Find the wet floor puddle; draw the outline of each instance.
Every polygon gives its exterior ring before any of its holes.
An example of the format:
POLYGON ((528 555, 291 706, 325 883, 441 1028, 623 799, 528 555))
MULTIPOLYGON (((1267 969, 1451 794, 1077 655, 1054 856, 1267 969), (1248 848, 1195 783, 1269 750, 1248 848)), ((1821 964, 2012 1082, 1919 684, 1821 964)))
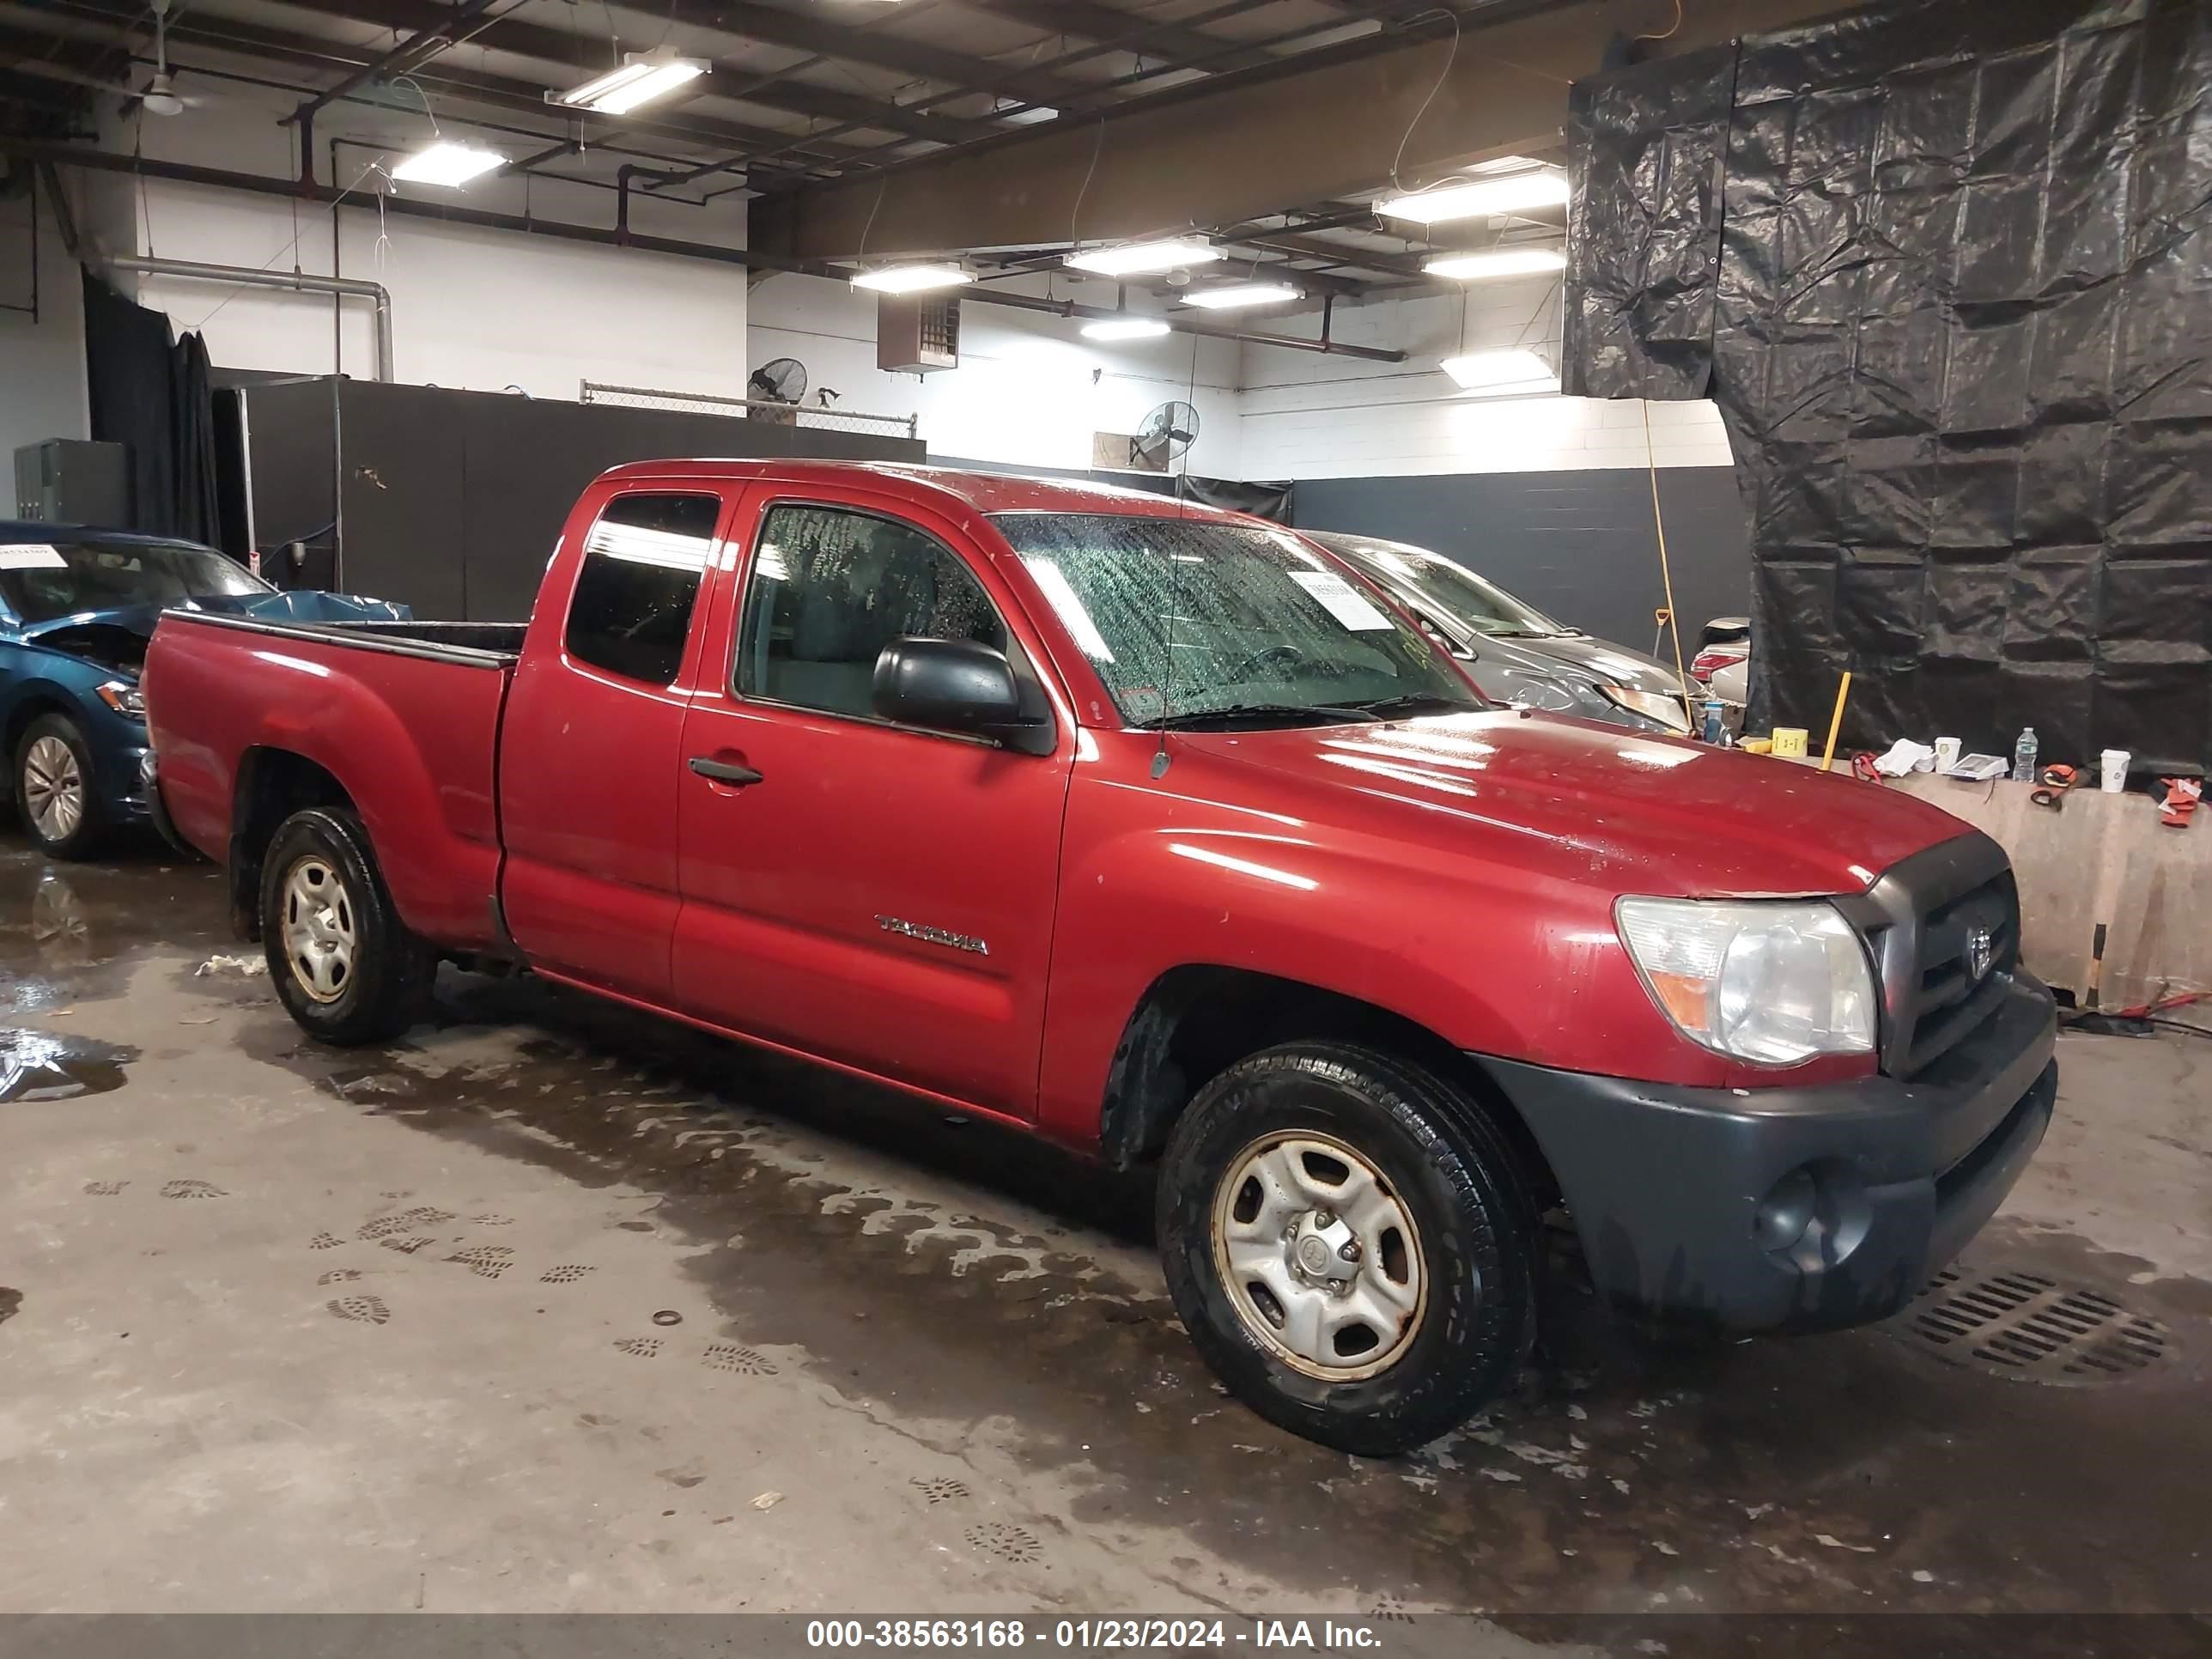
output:
POLYGON ((30 1030, 0 1028, 0 1103, 58 1100, 116 1091, 123 1085, 127 1065, 137 1057, 135 1050, 30 1030))

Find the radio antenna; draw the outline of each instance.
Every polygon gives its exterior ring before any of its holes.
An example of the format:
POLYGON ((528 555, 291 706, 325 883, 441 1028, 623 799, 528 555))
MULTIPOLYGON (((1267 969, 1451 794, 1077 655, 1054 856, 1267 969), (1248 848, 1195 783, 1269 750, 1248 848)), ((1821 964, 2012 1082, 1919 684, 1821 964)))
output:
MULTIPOLYGON (((1169 549, 1164 554, 1170 566, 1170 579, 1165 631, 1166 658, 1163 672, 1162 709, 1158 722, 1158 744, 1150 768, 1153 780, 1163 778, 1171 761, 1168 749, 1168 721, 1173 711, 1176 665, 1174 657, 1176 619, 1180 605, 1180 562, 1169 549)), ((1178 501, 1180 516, 1187 520, 1187 506, 1178 501)))

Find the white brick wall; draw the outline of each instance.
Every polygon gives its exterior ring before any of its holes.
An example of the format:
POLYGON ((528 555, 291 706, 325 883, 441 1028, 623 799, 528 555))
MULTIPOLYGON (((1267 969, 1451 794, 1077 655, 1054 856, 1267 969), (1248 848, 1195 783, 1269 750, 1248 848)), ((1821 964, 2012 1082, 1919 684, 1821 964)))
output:
MULTIPOLYGON (((1339 309, 1335 337, 1408 350, 1398 365, 1182 337, 1103 346, 1082 339, 1076 322, 972 301, 963 306, 962 367, 922 377, 881 374, 874 367, 874 299, 838 283, 781 275, 752 291, 748 355, 753 362, 787 354, 806 362, 815 384, 836 386, 848 408, 921 416, 920 433, 937 455, 1079 470, 1089 466, 1093 431, 1130 431, 1157 403, 1187 398, 1199 408, 1203 428, 1187 465, 1193 471, 1223 477, 1279 478, 1644 467, 1647 455, 1643 404, 1548 397, 1489 398, 1464 395, 1435 364, 1461 349, 1462 304, 1457 295, 1339 309)), ((1541 281, 1477 285, 1467 295, 1466 349, 1534 345, 1556 356, 1556 286, 1541 281)), ((1650 452, 1663 467, 1729 465, 1730 451, 1712 404, 1651 404, 1650 452)), ((1258 329, 1311 335, 1317 319, 1310 314, 1256 321, 1258 329)), ((1092 283, 1096 300, 1109 302, 1109 285, 1092 283)))
MULTIPOLYGON (((1408 362, 1394 365, 1347 358, 1312 358, 1247 347, 1241 407, 1245 477, 1306 477, 1589 469, 1646 465, 1645 404, 1557 397, 1481 398, 1463 393, 1435 364, 1455 353, 1527 345, 1558 360, 1557 283, 1534 279, 1471 285, 1467 294, 1339 309, 1334 334, 1338 340, 1408 350, 1408 362)), ((1650 404, 1650 454, 1662 467, 1729 465, 1731 455, 1715 406, 1703 403, 1650 404)))
MULTIPOLYGON (((331 275, 377 280, 392 292, 396 376, 405 382, 495 391, 514 385, 534 397, 574 399, 581 379, 741 396, 747 373, 746 277, 743 267, 440 222, 412 216, 349 209, 336 213, 323 205, 121 175, 83 174, 87 223, 111 251, 331 275)), ((144 277, 136 285, 140 302, 168 313, 176 330, 204 331, 213 362, 221 367, 367 377, 372 373, 370 310, 363 301, 344 301, 335 335, 329 298, 165 277, 144 277)), ((127 151, 137 141, 149 157, 286 178, 296 168, 291 131, 276 121, 297 99, 226 82, 221 101, 182 119, 147 121, 106 134, 106 148, 127 151)), ((390 112, 344 103, 324 111, 317 124, 317 176, 329 180, 328 138, 363 140, 339 146, 337 181, 372 189, 368 164, 381 155, 388 165, 428 137, 428 120, 414 111, 390 112)), ((459 192, 401 185, 410 195, 503 213, 529 211, 544 219, 608 227, 615 217, 612 191, 544 179, 520 184, 494 173, 459 192)), ((741 248, 745 210, 735 198, 699 209, 641 197, 633 205, 632 225, 641 233, 741 248)), ((522 146, 511 137, 468 133, 514 154, 522 146)))
MULTIPOLYGON (((813 384, 836 387, 844 408, 896 415, 920 414, 920 434, 934 454, 1012 464, 1081 470, 1091 467, 1094 432, 1133 432, 1148 411, 1165 401, 1189 401, 1200 411, 1200 432, 1186 465, 1206 477, 1241 477, 1237 345, 1187 336, 1104 344, 1083 339, 1077 321, 971 301, 962 307, 960 367, 921 376, 884 374, 875 368, 876 298, 842 283, 788 275, 769 277, 752 292, 748 352, 755 363, 786 354, 806 362, 813 384)), ((1110 303, 1110 284, 1092 283, 1087 302, 1110 303)))

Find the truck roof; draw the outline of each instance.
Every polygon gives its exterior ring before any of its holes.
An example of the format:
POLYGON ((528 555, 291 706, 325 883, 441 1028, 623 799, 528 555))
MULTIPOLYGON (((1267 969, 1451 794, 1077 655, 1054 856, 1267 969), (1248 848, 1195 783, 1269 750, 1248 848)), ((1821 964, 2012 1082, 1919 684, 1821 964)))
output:
POLYGON ((1242 524, 1265 522, 1240 514, 1145 490, 1079 481, 986 473, 905 463, 795 459, 700 459, 632 462, 608 470, 605 477, 632 480, 721 478, 760 479, 831 487, 864 487, 919 501, 950 501, 980 514, 1039 512, 1170 517, 1242 524))

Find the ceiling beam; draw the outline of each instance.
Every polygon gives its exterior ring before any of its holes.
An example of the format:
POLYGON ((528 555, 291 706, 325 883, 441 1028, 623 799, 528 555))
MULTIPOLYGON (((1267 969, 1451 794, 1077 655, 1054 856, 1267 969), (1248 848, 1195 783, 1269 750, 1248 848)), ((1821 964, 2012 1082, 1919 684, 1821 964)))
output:
MULTIPOLYGON (((717 63, 714 79, 696 83, 696 95, 730 97, 808 119, 818 118, 835 102, 840 119, 859 114, 876 129, 951 143, 995 134, 1001 130, 990 124, 939 115, 905 113, 890 101, 844 94, 752 71, 734 64, 717 63)), ((610 66, 610 42, 605 38, 504 17, 487 27, 471 30, 471 44, 586 75, 602 72, 610 66)), ((283 4, 324 17, 356 21, 410 33, 437 30, 455 9, 434 0, 281 0, 283 4)), ((805 135, 787 132, 774 135, 778 146, 790 146, 805 135)), ((870 38, 861 30, 847 30, 855 40, 870 38)))
POLYGON ((967 7, 1029 26, 1048 34, 1062 34, 1102 45, 1131 42, 1130 50, 1170 59, 1206 58, 1213 73, 1249 68, 1272 61, 1273 54, 1255 48, 1237 52, 1226 58, 1216 56, 1236 47, 1238 43, 1200 29, 1158 21, 1097 0, 958 0, 967 7))
MULTIPOLYGON (((170 43, 194 46, 314 71, 357 70, 381 55, 376 48, 278 30, 203 13, 188 12, 172 19, 167 30, 170 43)), ((790 135, 739 123, 699 116, 677 119, 631 117, 605 125, 625 139, 683 144, 706 149, 791 145, 790 135)), ((559 113, 544 103, 540 86, 442 64, 413 71, 411 76, 442 96, 457 96, 483 107, 553 121, 559 113)), ((53 15, 128 28, 141 14, 125 0, 50 0, 53 15)), ((806 141, 793 159, 798 166, 839 163, 864 152, 823 141, 806 141)), ((46 46, 58 46, 60 39, 21 36, 46 46)))
POLYGON ((1072 84, 1057 76, 937 47, 928 43, 837 20, 815 7, 788 9, 753 0, 675 0, 667 14, 678 22, 841 61, 1048 103, 1072 88, 1072 84))
MULTIPOLYGON (((1674 0, 1587 0, 1532 6, 1505 2, 1466 11, 1455 53, 1437 22, 1413 22, 1384 50, 1363 40, 1290 59, 1283 70, 1188 87, 1091 119, 1009 136, 950 155, 896 164, 884 173, 810 185, 755 203, 752 234, 760 246, 808 258, 849 258, 872 213, 868 248, 883 254, 1023 246, 1066 240, 1079 196, 1083 240, 1123 239, 1263 217, 1291 204, 1371 194, 1397 171, 1409 183, 1495 156, 1559 145, 1571 82, 1595 71, 1615 33, 1666 31, 1674 21, 1674 0)), ((1673 54, 1836 11, 1838 0, 1698 0, 1660 48, 1673 54)))

